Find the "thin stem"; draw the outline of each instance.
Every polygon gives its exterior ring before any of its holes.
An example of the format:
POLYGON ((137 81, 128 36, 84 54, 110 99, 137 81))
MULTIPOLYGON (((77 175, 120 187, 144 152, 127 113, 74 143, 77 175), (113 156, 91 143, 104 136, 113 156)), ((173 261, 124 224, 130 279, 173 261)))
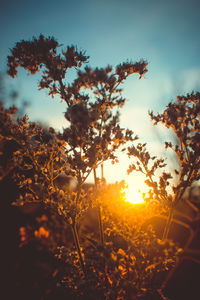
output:
POLYGON ((49 173, 49 178, 50 176, 49 180, 52 186, 54 187, 53 178, 53 170, 54 172, 53 167, 53 155, 54 154, 50 153, 50 157, 47 165, 49 173))
POLYGON ((53 177, 54 171, 53 161, 53 157, 52 156, 51 163, 51 183, 54 188, 54 181, 53 177))
MULTIPOLYGON (((100 238, 100 242, 102 246, 104 245, 104 241, 103 226, 102 218, 101 213, 101 208, 99 202, 98 205, 98 216, 99 228, 100 238)), ((95 191, 95 198, 97 195, 97 181, 96 170, 94 167, 93 171, 94 175, 95 191)))
POLYGON ((103 162, 101 165, 101 179, 103 180, 104 179, 104 175, 103 162))
POLYGON ((78 181, 78 185, 76 197, 76 205, 78 204, 80 197, 81 193, 81 189, 82 183, 81 185, 81 180, 79 177, 78 181))
POLYGON ((94 177, 95 191, 97 194, 97 179, 96 172, 96 168, 94 168, 93 171, 94 177))
POLYGON ((99 224, 100 236, 100 240, 102 247, 104 245, 104 241, 103 226, 102 217, 101 212, 101 208, 99 204, 98 205, 98 214, 99 224))
POLYGON ((164 230, 163 235, 163 239, 162 237, 163 241, 165 239, 167 239, 171 223, 173 218, 174 206, 172 206, 170 210, 169 214, 164 230))
POLYGON ((71 227, 74 239, 76 249, 78 253, 79 261, 81 268, 84 274, 85 278, 87 278, 87 275, 85 266, 82 255, 81 251, 80 246, 79 240, 76 228, 76 226, 75 222, 73 223, 72 223, 71 227))

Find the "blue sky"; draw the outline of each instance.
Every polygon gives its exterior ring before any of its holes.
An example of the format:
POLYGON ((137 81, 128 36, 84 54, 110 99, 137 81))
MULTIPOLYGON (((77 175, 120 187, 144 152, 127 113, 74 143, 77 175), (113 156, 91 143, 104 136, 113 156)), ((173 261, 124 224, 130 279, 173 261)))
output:
MULTIPOLYGON (((160 0, 100 0, 46 1, 1 0, 0 23, 1 44, 0 49, 0 72, 4 73, 6 69, 6 58, 9 53, 9 49, 22 39, 29 39, 42 33, 48 36, 53 36, 65 46, 73 44, 85 50, 90 57, 90 65, 100 67, 108 64, 115 65, 128 59, 137 60, 143 58, 149 62, 148 71, 144 79, 139 80, 136 76, 132 76, 124 86, 124 95, 129 99, 122 112, 122 126, 131 128, 145 140, 151 143, 152 152, 161 149, 148 117, 148 110, 161 111, 167 103, 178 95, 200 89, 200 34, 199 14, 200 4, 199 0, 170 0, 166 1, 160 0)), ((58 128, 67 125, 63 116, 65 105, 48 98, 45 93, 37 92, 37 76, 26 76, 25 72, 21 71, 15 80, 6 78, 7 85, 18 90, 21 98, 29 100, 32 104, 28 110, 30 118, 36 120, 42 120, 58 128)), ((116 166, 114 172, 107 168, 108 179, 117 180, 125 177, 127 161, 124 157, 120 166, 116 166)), ((167 133, 163 130, 161 134, 163 139, 167 133)))

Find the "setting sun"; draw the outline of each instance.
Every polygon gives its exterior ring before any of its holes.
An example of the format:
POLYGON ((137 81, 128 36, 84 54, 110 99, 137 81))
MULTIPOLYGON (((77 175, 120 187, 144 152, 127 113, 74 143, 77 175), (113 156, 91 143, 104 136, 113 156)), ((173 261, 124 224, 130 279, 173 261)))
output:
POLYGON ((144 199, 143 198, 143 192, 141 192, 141 190, 134 187, 132 187, 128 186, 124 191, 125 191, 125 201, 129 202, 133 204, 140 204, 145 203, 144 199))
POLYGON ((137 176, 133 175, 129 177, 126 178, 127 187, 125 188, 123 192, 125 192, 125 201, 129 202, 133 204, 143 204, 145 203, 143 195, 148 192, 148 188, 144 182, 144 177, 138 174, 137 176))

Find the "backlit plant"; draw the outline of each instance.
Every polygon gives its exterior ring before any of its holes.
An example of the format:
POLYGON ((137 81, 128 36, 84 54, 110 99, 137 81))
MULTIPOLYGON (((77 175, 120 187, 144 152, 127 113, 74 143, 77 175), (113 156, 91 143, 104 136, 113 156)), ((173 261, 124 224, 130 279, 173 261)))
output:
MULTIPOLYGON (((126 100, 123 96, 121 86, 128 77, 135 73, 141 78, 147 71, 147 63, 142 60, 136 63, 126 62, 115 67, 95 68, 86 67, 81 69, 82 65, 87 63, 89 57, 72 45, 64 51, 54 38, 46 38, 41 35, 31 41, 22 41, 16 44, 8 58, 8 74, 13 77, 17 76, 18 67, 22 67, 30 74, 40 73, 39 89, 46 89, 51 97, 56 96, 66 103, 65 117, 68 122, 68 127, 58 133, 52 128, 47 129, 38 124, 28 121, 27 117, 15 119, 16 107, 8 109, 1 107, 1 126, 0 130, 1 140, 1 179, 11 175, 18 188, 18 197, 15 202, 16 205, 25 205, 32 202, 41 203, 43 207, 49 208, 61 216, 72 230, 75 246, 67 246, 59 247, 56 255, 62 262, 64 269, 62 283, 70 293, 71 297, 78 297, 82 299, 91 299, 96 292, 96 299, 137 299, 153 293, 159 288, 165 272, 174 265, 175 258, 178 253, 177 247, 166 239, 175 205, 181 198, 186 187, 199 177, 199 94, 194 94, 178 98, 178 103, 170 104, 163 114, 155 116, 151 112, 151 116, 155 123, 162 122, 168 127, 172 127, 180 141, 179 145, 165 144, 176 152, 180 162, 180 170, 175 171, 180 177, 176 186, 170 184, 171 174, 164 172, 157 181, 155 172, 165 167, 165 160, 150 156, 146 148, 146 144, 140 144, 128 148, 128 154, 136 160, 136 164, 132 164, 129 169, 143 172, 148 177, 146 182, 150 187, 149 200, 155 202, 159 205, 170 210, 170 216, 165 229, 164 241, 159 240, 151 228, 142 228, 143 223, 137 221, 139 217, 134 209, 129 211, 123 201, 122 188, 124 184, 107 185, 104 179, 103 163, 109 159, 114 163, 118 161, 117 150, 125 151, 129 142, 134 142, 137 138, 132 131, 120 127, 118 110, 123 106, 126 100), (81 236, 84 214, 87 218, 88 207, 93 210, 99 222, 99 228, 94 228, 93 235, 81 236), (63 174, 77 180, 77 187, 72 191, 68 186, 58 186, 57 179, 63 174), (94 187, 91 192, 84 189, 85 181, 93 171, 94 177, 94 187), (72 68, 76 71, 76 79, 71 83, 67 83, 68 70, 72 68), (101 165, 101 180, 97 178, 96 170, 101 165), (170 193, 168 187, 172 188, 170 193)), ((42 225, 32 232, 36 240, 44 240, 47 245, 52 233, 42 225)), ((24 226, 21 232, 23 241, 26 236, 24 226)), ((57 240, 52 238, 51 243, 57 240)))

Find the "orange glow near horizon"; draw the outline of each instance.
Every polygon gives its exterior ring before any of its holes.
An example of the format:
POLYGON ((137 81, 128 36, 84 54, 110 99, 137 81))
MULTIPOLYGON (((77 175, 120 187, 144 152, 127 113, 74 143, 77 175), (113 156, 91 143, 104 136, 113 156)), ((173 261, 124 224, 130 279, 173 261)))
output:
POLYGON ((139 188, 138 190, 130 187, 129 187, 124 190, 125 192, 125 201, 129 202, 133 204, 141 204, 145 203, 145 202, 142 195, 143 194, 139 188))
POLYGON ((135 184, 134 186, 130 180, 128 180, 127 184, 127 188, 124 189, 125 195, 125 201, 126 201, 133 204, 144 204, 145 202, 143 198, 143 196, 148 190, 147 186, 142 182, 141 178, 138 177, 136 182, 136 180, 135 179, 135 184), (137 181, 137 185, 136 183, 137 181))

